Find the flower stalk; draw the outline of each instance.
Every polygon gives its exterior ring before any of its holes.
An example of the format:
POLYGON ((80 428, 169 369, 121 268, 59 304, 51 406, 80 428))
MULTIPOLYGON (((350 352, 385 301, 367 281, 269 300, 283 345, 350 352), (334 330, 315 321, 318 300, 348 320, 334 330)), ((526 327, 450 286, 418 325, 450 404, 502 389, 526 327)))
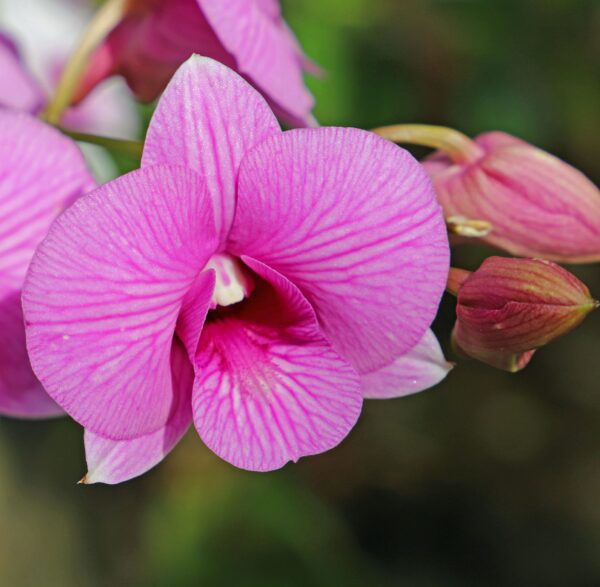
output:
POLYGON ((375 128, 373 132, 386 139, 396 143, 418 145, 440 150, 447 154, 453 162, 458 164, 471 162, 476 160, 482 156, 484 152, 475 142, 461 132, 447 127, 431 125, 409 124, 401 124, 375 128))
POLYGON ((139 161, 141 158, 144 144, 138 141, 130 140, 118 139, 90 134, 74 131, 61 127, 57 127, 62 133, 77 141, 98 145, 114 153, 120 154, 139 161))
POLYGON ((54 95, 43 115, 44 119, 51 124, 56 125, 60 122, 63 113, 69 107, 79 81, 93 52, 110 32, 120 21, 127 7, 127 0, 108 0, 98 11, 83 35, 79 44, 72 54, 63 71, 54 95))

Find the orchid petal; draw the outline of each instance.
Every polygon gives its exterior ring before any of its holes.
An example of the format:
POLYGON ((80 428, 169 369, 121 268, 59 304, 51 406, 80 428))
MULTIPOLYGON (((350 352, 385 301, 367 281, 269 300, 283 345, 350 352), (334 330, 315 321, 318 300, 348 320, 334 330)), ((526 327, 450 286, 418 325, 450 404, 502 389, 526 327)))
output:
POLYGON ((0 300, 0 414, 20 418, 44 418, 57 416, 63 413, 59 406, 45 393, 42 386, 35 376, 31 368, 25 344, 25 335, 21 305, 20 292, 16 291, 0 300))
POLYGON ((274 21, 282 17, 281 8, 279 0, 255 0, 255 2, 262 13, 266 16, 274 21))
POLYGON ((45 99, 42 89, 26 69, 14 44, 5 36, 0 33, 0 105, 9 107, 35 114, 41 109, 45 99))
POLYGON ((26 114, 0 109, 0 299, 8 291, 20 289, 29 263, 35 249, 45 235, 51 223, 60 212, 80 195, 94 186, 94 181, 76 144, 51 127, 26 114))
POLYGON ((337 350, 362 373, 383 367, 414 346, 422 337, 435 316, 447 280, 449 253, 445 225, 430 182, 420 165, 405 151, 371 133, 354 129, 324 128, 295 130, 271 137, 253 149, 242 162, 238 185, 238 205, 228 247, 233 254, 245 254, 258 259, 283 274, 297 285, 315 309, 325 334, 337 350))
POLYGON ((0 109, 0 413, 20 417, 45 417, 60 414, 61 410, 44 392, 41 385, 32 372, 27 354, 20 298, 20 292, 29 263, 36 248, 45 235, 52 221, 68 204, 93 186, 93 180, 76 145, 57 131, 24 113, 0 109))
POLYGON ((136 171, 107 184, 78 201, 57 220, 33 259, 23 293, 28 348, 33 368, 48 392, 71 416, 92 432, 116 440, 133 438, 156 431, 165 425, 171 412, 174 396, 169 358, 177 318, 183 300, 198 273, 217 246, 210 201, 199 177, 190 170, 168 166, 156 166, 136 171))
POLYGON ((303 58, 296 41, 279 14, 279 6, 272 2, 250 2, 246 0, 232 0, 228 2, 215 2, 211 0, 197 0, 209 23, 224 46, 236 59, 238 71, 245 75, 270 98, 286 118, 308 124, 314 100, 304 85, 302 74, 303 58))
POLYGON ((379 370, 362 376, 363 397, 370 399, 389 399, 403 396, 422 391, 440 383, 454 366, 447 362, 437 339, 431 330, 427 330, 423 337, 416 346, 407 353, 389 365, 379 370))
POLYGON ((291 282, 256 260, 244 257, 246 264, 265 281, 261 281, 249 299, 242 303, 236 312, 206 323, 196 361, 196 378, 193 396, 193 406, 195 426, 204 442, 219 456, 238 467, 259 471, 274 470, 303 456, 320 453, 334 447, 348 434, 358 418, 362 402, 358 376, 351 366, 336 353, 320 333, 314 312, 304 297, 291 282))
POLYGON ((212 296, 215 286, 215 272, 211 270, 200 273, 195 280, 192 286, 188 291, 183 301, 176 328, 177 333, 188 353, 189 359, 193 362, 195 357, 203 327, 210 307, 212 296))
POLYGON ((148 129, 142 162, 142 166, 160 163, 172 163, 181 164, 198 171, 205 181, 214 205, 215 218, 220 237, 224 239, 231 224, 235 207, 235 189, 238 170, 242 158, 249 149, 269 136, 280 132, 277 121, 263 98, 243 79, 223 65, 210 59, 194 56, 179 69, 162 96, 148 129))
POLYGON ((171 353, 171 364, 174 394, 174 400, 168 420, 165 426, 153 433, 128 440, 117 441, 108 439, 90 432, 85 432, 85 447, 88 472, 82 481, 86 484, 99 483, 114 484, 123 482, 143 474, 163 460, 179 441, 188 429, 192 421, 191 404, 191 393, 194 377, 192 367, 181 343, 175 340, 171 353))

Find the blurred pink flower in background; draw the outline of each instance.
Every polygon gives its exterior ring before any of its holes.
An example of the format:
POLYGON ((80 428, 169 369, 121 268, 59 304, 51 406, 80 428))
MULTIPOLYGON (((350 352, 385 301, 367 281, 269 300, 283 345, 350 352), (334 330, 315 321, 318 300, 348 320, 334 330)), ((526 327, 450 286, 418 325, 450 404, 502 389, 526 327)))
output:
POLYGON ((450 369, 429 329, 447 279, 449 255, 445 225, 430 182, 420 165, 405 151, 363 130, 334 128, 281 131, 265 100, 237 74, 211 59, 193 57, 177 72, 158 104, 147 135, 141 169, 109 183, 76 202, 54 224, 31 264, 23 297, 29 349, 33 367, 52 397, 86 429, 85 441, 89 472, 84 481, 116 483, 143 473, 164 458, 193 422, 201 438, 214 452, 237 467, 265 471, 334 447, 348 434, 360 414, 363 397, 394 397, 418 391, 439 382, 450 369))
MULTIPOLYGON (((40 113, 53 93, 62 69, 93 14, 91 1, 82 0, 0 0, 0 106, 5 106, 35 114, 40 113)), ((140 131, 140 122, 135 103, 123 80, 114 79, 93 92, 79 105, 68 110, 62 120, 63 125, 72 130, 117 138, 129 139, 137 137, 140 131)), ((116 171, 107 155, 99 148, 89 144, 81 146, 102 179, 114 176, 116 171)))
POLYGON ((0 33, 0 105, 36 114, 44 107, 45 97, 41 87, 24 65, 19 50, 13 41, 7 36, 0 33))
POLYGON ((94 54, 79 89, 77 99, 83 97, 102 80, 115 74, 123 75, 138 98, 144 101, 150 101, 158 97, 178 67, 194 53, 213 58, 244 75, 269 101, 274 111, 286 121, 297 126, 314 125, 311 113, 314 101, 303 82, 303 71, 316 69, 305 57, 297 41, 283 19, 278 0, 130 0, 123 19, 94 54))
POLYGON ((567 263, 600 262, 600 191, 584 174, 556 157, 521 140, 501 132, 488 132, 471 141, 465 136, 461 145, 451 154, 440 152, 422 162, 433 180, 437 195, 447 218, 456 216, 491 222, 492 231, 481 240, 515 255, 539 257, 567 263))
POLYGON ((44 237, 51 223, 58 214, 84 192, 96 186, 75 143, 58 132, 27 114, 0 108, 0 415, 33 418, 49 417, 63 412, 47 395, 31 370, 25 344, 25 336, 21 306, 21 289, 28 266, 36 247, 44 237))

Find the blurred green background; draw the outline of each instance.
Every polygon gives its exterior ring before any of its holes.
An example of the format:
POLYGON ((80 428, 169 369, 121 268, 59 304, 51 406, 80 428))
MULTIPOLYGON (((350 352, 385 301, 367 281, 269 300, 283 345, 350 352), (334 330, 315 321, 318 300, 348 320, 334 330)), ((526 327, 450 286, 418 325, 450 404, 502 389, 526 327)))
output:
MULTIPOLYGON (((222 586, 251 587, 414 586, 592 587, 600 585, 600 360, 600 316, 597 312, 577 331, 538 353, 526 371, 511 376, 475 363, 461 362, 442 385, 427 392, 396 401, 366 403, 361 421, 346 441, 334 451, 269 474, 253 474, 235 469, 213 456, 192 431, 166 461, 144 477, 117 487, 74 485, 85 471, 80 427, 67 420, 37 423, 0 420, 0 587, 42 586, 222 586)), ((325 78, 309 82, 317 98, 316 116, 324 124, 370 127, 397 122, 445 123, 472 134, 495 128, 511 132, 565 158, 598 181, 600 142, 600 2, 588 0, 287 0, 283 10, 309 55, 328 71, 325 78)), ((453 320, 453 301, 445 298, 435 329, 446 343, 453 320)), ((474 268, 487 251, 456 250, 455 265, 474 268)), ((600 297, 600 271, 594 266, 575 270, 600 297)))

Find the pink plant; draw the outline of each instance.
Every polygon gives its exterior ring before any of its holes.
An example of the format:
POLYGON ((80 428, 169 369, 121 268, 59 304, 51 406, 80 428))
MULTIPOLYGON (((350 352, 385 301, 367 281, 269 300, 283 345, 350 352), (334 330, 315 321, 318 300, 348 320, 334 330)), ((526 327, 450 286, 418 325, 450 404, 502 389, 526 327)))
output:
POLYGON ((444 153, 440 152, 423 163, 432 177, 438 198, 447 217, 459 216, 487 221, 492 225, 492 230, 482 240, 515 255, 537 257, 568 263, 596 262, 600 260, 600 193, 597 187, 581 172, 557 158, 521 140, 501 132, 490 132, 479 136, 473 142, 464 137, 444 153))
POLYGON ((63 412, 47 395, 33 373, 27 355, 20 296, 27 268, 36 247, 46 234, 51 223, 60 212, 82 193, 95 187, 78 147, 57 131, 26 114, 0 108, 0 414, 19 417, 34 418, 49 417, 63 412))
POLYGON ((311 70, 311 64, 303 54, 297 41, 283 19, 278 0, 230 0, 216 2, 212 0, 129 0, 123 19, 94 54, 79 89, 77 98, 81 97, 106 77, 116 74, 123 75, 138 98, 145 102, 155 99, 165 87, 176 70, 191 54, 198 53, 217 60, 242 74, 261 92, 266 96, 276 113, 292 124, 301 126, 312 124, 311 112, 314 101, 303 82, 303 70, 311 70))
POLYGON ((537 259, 518 259, 490 257, 473 273, 464 270, 450 269, 449 289, 457 295, 457 319, 453 334, 454 347, 460 352, 498 368, 514 372, 526 366, 536 350, 577 327, 598 304, 591 296, 587 287, 571 273, 549 261, 537 259))
POLYGON ((141 169, 118 179, 81 198, 56 221, 31 264, 23 298, 29 352, 33 367, 51 396, 86 429, 87 482, 116 483, 143 473, 166 456, 193 421, 201 438, 214 452, 237 467, 265 471, 336 446, 356 424, 364 397, 392 397, 414 392, 439 382, 449 369, 430 330, 447 277, 449 251, 444 221, 428 177, 409 153, 370 133, 350 128, 305 129, 282 132, 264 99, 238 75, 211 59, 193 57, 177 72, 159 102, 148 131, 141 169))
MULTIPOLYGON (((0 105, 37 115, 44 109, 55 90, 61 72, 83 29, 92 16, 92 2, 87 0, 21 0, 3 4, 0 26, 0 105)), ((131 94, 125 84, 115 79, 105 86, 94 91, 80 104, 67 110, 61 121, 68 129, 118 138, 133 138, 139 133, 139 120, 131 94)), ((93 153, 96 159, 102 156, 97 150, 93 153)))

